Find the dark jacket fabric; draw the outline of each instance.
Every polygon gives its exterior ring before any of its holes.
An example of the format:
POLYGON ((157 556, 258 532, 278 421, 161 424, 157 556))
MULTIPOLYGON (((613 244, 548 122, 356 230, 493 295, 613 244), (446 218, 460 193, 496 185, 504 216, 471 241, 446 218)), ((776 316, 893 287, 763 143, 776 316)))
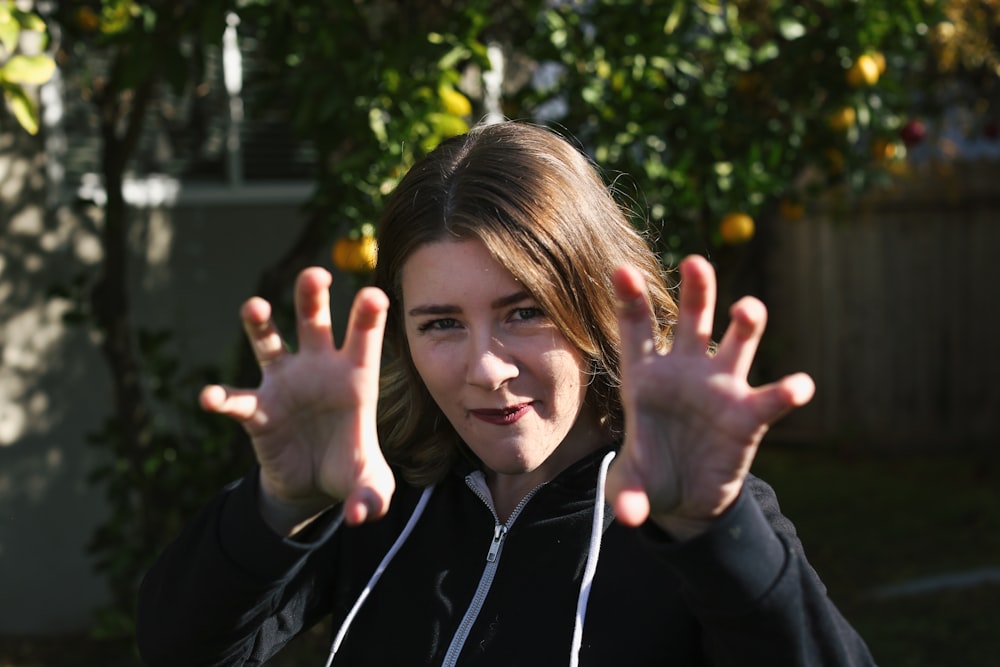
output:
MULTIPOLYGON (((499 540, 495 514, 461 472, 436 485, 421 515, 358 609, 333 662, 333 666, 441 666, 470 607, 478 610, 459 634, 466 639, 452 650, 460 667, 570 666, 577 606, 591 541, 601 452, 575 464, 533 494, 499 540), (482 581, 484 570, 494 576, 488 586, 482 581)), ((805 557, 793 526, 781 513, 771 487, 751 475, 739 499, 708 532, 680 544, 651 524, 632 529, 615 522, 607 510, 597 565, 582 621, 579 666, 590 667, 729 665, 873 665, 865 643, 839 613, 805 557)), ((355 528, 343 525, 335 507, 293 540, 276 536, 259 518, 257 470, 222 491, 165 551, 142 582, 137 617, 138 646, 149 667, 260 666, 294 636, 331 613, 336 633, 413 513, 422 491, 399 481, 387 517, 355 528)))

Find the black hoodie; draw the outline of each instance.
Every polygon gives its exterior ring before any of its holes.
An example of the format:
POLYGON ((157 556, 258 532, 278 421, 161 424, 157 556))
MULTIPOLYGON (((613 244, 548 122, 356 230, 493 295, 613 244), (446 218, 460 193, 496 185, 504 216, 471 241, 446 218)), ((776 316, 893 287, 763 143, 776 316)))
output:
POLYGON ((387 517, 355 528, 342 525, 336 507, 294 539, 279 538, 264 524, 257 509, 257 470, 224 490, 175 540, 143 580, 138 607, 138 646, 149 667, 249 666, 262 664, 294 636, 331 612, 337 650, 331 665, 410 667, 448 665, 492 667, 578 665, 589 667, 720 665, 873 665, 864 642, 838 612, 806 560, 792 524, 781 514, 771 487, 751 475, 740 497, 707 533, 679 544, 649 522, 637 530, 614 522, 597 483, 610 458, 606 449, 579 462, 531 494, 506 524, 500 527, 479 473, 455 473, 428 491, 398 483, 387 517))

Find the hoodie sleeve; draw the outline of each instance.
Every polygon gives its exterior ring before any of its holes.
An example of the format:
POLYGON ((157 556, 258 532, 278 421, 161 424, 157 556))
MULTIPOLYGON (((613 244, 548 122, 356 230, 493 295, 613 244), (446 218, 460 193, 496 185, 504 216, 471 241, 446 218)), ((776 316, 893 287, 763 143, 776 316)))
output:
POLYGON ((873 657, 862 639, 830 600, 820 579, 807 560, 793 524, 781 514, 773 489, 757 477, 748 477, 741 495, 710 530, 687 542, 677 543, 650 522, 642 527, 643 538, 676 573, 683 583, 684 594, 702 626, 705 649, 711 665, 874 665, 873 657))
POLYGON ((309 567, 310 560, 331 558, 332 536, 340 525, 339 511, 331 510, 294 539, 282 538, 266 527, 257 508, 258 480, 256 468, 244 478, 224 489, 181 533, 146 574, 139 590, 136 634, 139 653, 147 666, 251 666, 260 665, 295 636, 321 618, 330 609, 329 592, 331 588, 322 578, 329 575, 330 567, 309 567))

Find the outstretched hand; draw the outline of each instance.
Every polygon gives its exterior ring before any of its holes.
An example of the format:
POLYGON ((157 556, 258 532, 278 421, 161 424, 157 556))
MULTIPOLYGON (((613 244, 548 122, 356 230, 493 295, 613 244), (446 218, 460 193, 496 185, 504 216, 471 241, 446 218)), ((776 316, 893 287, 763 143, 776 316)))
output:
POLYGON ((769 426, 793 408, 807 404, 814 392, 813 380, 802 372, 759 387, 750 387, 747 377, 766 323, 766 309, 759 300, 746 296, 730 307, 731 322, 713 355, 709 352, 716 298, 715 271, 706 259, 694 255, 682 261, 680 307, 669 352, 656 350, 646 287, 638 270, 622 266, 614 275, 622 340, 622 397, 625 414, 625 441, 609 473, 606 492, 619 520, 628 525, 639 525, 649 518, 680 539, 699 533, 737 499, 760 443, 769 426))
POLYGON ((395 488, 394 478, 380 451, 376 431, 376 412, 380 356, 388 302, 386 295, 376 288, 363 288, 354 299, 342 347, 336 348, 333 341, 329 297, 332 276, 322 268, 309 268, 299 275, 294 288, 298 350, 291 353, 272 321, 270 303, 253 297, 240 308, 243 326, 261 369, 262 379, 257 389, 236 389, 213 385, 204 388, 199 399, 204 409, 231 417, 241 423, 249 434, 259 463, 264 517, 275 530, 287 533, 336 502, 343 502, 344 520, 354 525, 384 515, 395 488))

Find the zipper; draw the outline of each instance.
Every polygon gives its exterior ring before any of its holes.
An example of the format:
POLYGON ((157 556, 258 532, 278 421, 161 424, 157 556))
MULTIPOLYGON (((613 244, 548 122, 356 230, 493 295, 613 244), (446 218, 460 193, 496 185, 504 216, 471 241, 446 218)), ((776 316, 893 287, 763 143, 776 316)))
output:
POLYGON ((497 557, 504 538, 507 532, 507 526, 498 524, 495 527, 493 539, 487 555, 487 562, 491 563, 495 561, 497 557))
POLYGON ((542 483, 534 488, 521 500, 505 523, 501 523, 493 505, 487 490, 482 487, 482 478, 470 475, 466 479, 466 483, 473 492, 487 507, 493 516, 495 523, 494 531, 486 556, 485 566, 473 598, 450 644, 442 663, 442 667, 454 667, 489 592, 497 569, 504 541, 512 525, 527 503, 546 483, 542 483))

